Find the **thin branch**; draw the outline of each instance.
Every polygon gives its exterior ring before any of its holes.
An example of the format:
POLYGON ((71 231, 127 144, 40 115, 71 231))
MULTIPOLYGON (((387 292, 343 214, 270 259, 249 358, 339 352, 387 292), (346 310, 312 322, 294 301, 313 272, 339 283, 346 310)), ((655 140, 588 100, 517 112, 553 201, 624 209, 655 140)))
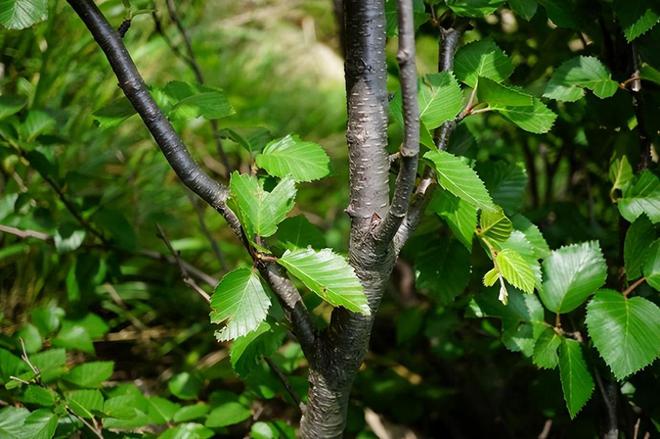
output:
POLYGON ((23 239, 29 238, 33 238, 44 241, 48 241, 53 240, 51 236, 45 233, 37 231, 31 230, 19 229, 14 227, 2 225, 0 223, 0 232, 1 232, 13 235, 23 239))
POLYGON ((642 277, 636 281, 632 284, 625 290, 622 293, 624 297, 626 297, 640 285, 646 281, 646 277, 642 277))
POLYGON ((275 364, 273 360, 266 356, 265 355, 264 359, 270 368, 275 374, 282 384, 286 391, 299 409, 302 407, 302 403, 298 395, 297 395, 287 377, 279 367, 275 364))
POLYGON ((415 37, 412 0, 398 0, 399 34, 399 46, 397 56, 400 72, 400 77, 404 123, 404 139, 399 152, 400 160, 399 169, 391 204, 384 220, 375 232, 375 238, 377 242, 389 244, 407 213, 412 192, 416 182, 419 152, 419 132, 420 126, 417 93, 417 79, 415 37))
POLYGON ((637 130, 641 149, 640 160, 638 167, 639 170, 648 168, 651 162, 651 153, 652 145, 648 130, 644 108, 644 97, 642 91, 642 83, 639 78, 640 64, 638 51, 635 43, 631 43, 631 47, 633 66, 634 71, 633 76, 637 76, 637 80, 633 82, 630 88, 632 92, 632 101, 635 117, 637 121, 637 130))
POLYGON ((183 282, 187 285, 192 289, 201 297, 208 303, 210 303, 210 295, 203 290, 189 275, 185 267, 182 263, 179 253, 175 250, 170 242, 161 226, 157 224, 156 226, 158 231, 157 235, 164 243, 174 257, 177 263, 183 282))

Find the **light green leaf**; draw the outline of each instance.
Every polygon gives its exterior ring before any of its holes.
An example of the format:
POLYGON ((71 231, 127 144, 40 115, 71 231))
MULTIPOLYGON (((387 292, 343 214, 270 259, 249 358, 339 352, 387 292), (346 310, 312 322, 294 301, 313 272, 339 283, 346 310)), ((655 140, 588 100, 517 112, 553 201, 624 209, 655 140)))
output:
POLYGON ((484 286, 489 287, 494 285, 498 280, 500 276, 498 269, 494 267, 484 274, 482 281, 484 286))
POLYGON ((175 426, 175 428, 169 428, 158 437, 158 439, 208 439, 215 436, 215 432, 201 424, 195 423, 186 423, 175 426))
POLYGON ((47 409, 38 409, 30 414, 25 420, 25 421, 21 428, 21 433, 19 438, 24 439, 50 439, 54 436, 58 423, 58 416, 47 409))
POLYGON ((324 300, 334 306, 342 306, 348 310, 366 315, 370 315, 370 310, 364 290, 353 269, 342 256, 337 255, 330 249, 325 249, 318 251, 310 249, 287 250, 278 261, 290 273, 324 300))
POLYGON ((537 10, 538 5, 536 0, 508 0, 509 5, 516 15, 517 15, 528 21, 534 16, 537 10))
POLYGON ((446 0, 446 3, 453 12, 460 16, 471 17, 481 17, 494 13, 504 2, 504 0, 446 0))
POLYGON ((660 308, 649 300, 639 297, 627 298, 614 290, 602 290, 596 293, 587 306, 586 324, 590 336, 597 350, 608 365, 617 379, 621 380, 649 365, 660 356, 660 308))
POLYGON ((196 399, 201 389, 203 383, 197 375, 189 372, 183 372, 174 376, 168 383, 168 389, 172 394, 181 399, 187 400, 196 399))
POLYGON ((627 156, 623 155, 612 161, 609 170, 609 178, 612 183, 612 188, 610 192, 613 199, 616 190, 625 190, 634 177, 633 169, 629 162, 627 156))
POLYGON ((27 409, 8 406, 0 410, 0 437, 9 439, 20 438, 23 426, 30 413, 27 409))
POLYGON ((213 428, 217 428, 237 424, 247 419, 251 416, 251 411, 240 403, 232 401, 230 401, 219 405, 209 413, 205 423, 206 427, 213 428))
POLYGON ((513 227, 511 222, 507 216, 504 213, 500 207, 499 209, 488 211, 482 211, 480 217, 480 229, 478 233, 481 237, 489 240, 490 241, 498 241, 502 242, 507 240, 511 234, 513 227))
POLYGON ((497 254, 496 261, 498 269, 504 278, 515 287, 527 293, 533 293, 535 285, 535 275, 525 258, 516 251, 511 249, 504 249, 497 254))
POLYGON ((48 4, 47 0, 0 0, 0 24, 9 29, 23 29, 31 26, 36 23, 46 20, 48 16, 48 4))
POLYGON ((514 164, 501 161, 481 163, 477 166, 477 171, 485 183, 486 187, 494 202, 503 208, 506 213, 513 213, 520 210, 527 185, 528 180, 525 168, 521 163, 514 164))
POLYGON ((459 80, 474 88, 476 85, 479 77, 483 77, 491 79, 497 82, 501 82, 510 76, 513 71, 513 65, 505 53, 490 39, 483 39, 464 46, 457 51, 455 58, 455 68, 454 72, 459 80))
POLYGON ((264 191, 262 183, 254 176, 233 172, 230 180, 231 202, 235 207, 242 224, 251 239, 256 235, 266 237, 273 235, 277 230, 277 226, 286 216, 293 207, 296 193, 295 182, 290 179, 282 179, 271 192, 264 191))
POLYGON ((648 284, 656 290, 660 291, 660 239, 654 241, 644 254, 643 274, 648 284))
POLYGON ((112 376, 114 365, 113 361, 101 361, 97 362, 87 362, 73 368, 63 379, 80 387, 99 387, 112 376))
POLYGON ((556 331, 552 328, 546 328, 538 339, 534 348, 533 359, 533 363, 537 366, 543 369, 554 369, 558 363, 558 358, 557 351, 562 342, 562 337, 558 335, 556 331))
POLYGON ((451 72, 442 72, 427 75, 420 81, 418 102, 420 118, 428 130, 432 130, 438 127, 443 123, 447 121, 452 120, 456 117, 462 108, 462 95, 461 88, 451 72))
POLYGON ((490 196, 487 191, 484 184, 474 170, 458 157, 444 151, 438 150, 427 151, 424 157, 432 162, 441 186, 456 196, 464 200, 477 208, 485 210, 493 210, 495 207, 490 196))
POLYGON ((557 115, 548 108, 540 99, 534 97, 532 106, 518 107, 491 105, 492 109, 498 112, 515 124, 526 131, 539 134, 548 132, 552 127, 557 117, 557 115))
POLYGON ((479 102, 486 103, 490 105, 505 106, 533 106, 533 96, 514 87, 501 84, 486 77, 480 77, 478 80, 477 91, 477 95, 479 102))
POLYGON ((651 2, 644 0, 614 0, 614 9, 619 23, 622 28, 627 41, 630 42, 652 29, 660 20, 660 6, 655 2, 651 2))
POLYGON ((206 415, 210 409, 207 403, 198 403, 197 404, 189 405, 181 407, 174 415, 173 420, 178 423, 180 422, 184 422, 200 418, 206 415))
POLYGON ((440 189, 434 192, 433 197, 429 205, 429 209, 441 217, 449 226, 454 236, 471 252, 472 247, 472 240, 477 224, 477 209, 469 203, 457 197, 448 191, 440 189))
POLYGON ((153 420, 154 424, 163 424, 171 421, 176 413, 181 407, 180 405, 162 397, 150 397, 148 400, 148 414, 153 420))
POLYGON ((624 246, 624 263, 627 280, 631 280, 636 279, 642 275, 642 268, 647 258, 649 247, 649 242, 653 242, 656 237, 655 231, 653 225, 645 215, 640 215, 628 229, 625 237, 624 246))
POLYGON ((94 417, 95 412, 103 411, 104 403, 103 397, 100 391, 96 389, 86 389, 84 390, 77 390, 69 392, 66 395, 67 404, 75 414, 83 418, 89 419, 94 417))
POLYGON ((329 158, 321 146, 315 143, 301 140, 298 136, 286 135, 288 136, 269 142, 261 153, 256 156, 256 162, 259 167, 264 169, 272 176, 283 178, 288 176, 297 181, 310 181, 322 178, 329 174, 329 158))
POLYGON ((593 91, 594 94, 600 98, 606 98, 611 96, 618 90, 618 82, 611 80, 611 74, 603 64, 595 57, 579 56, 563 63, 560 67, 555 70, 548 83, 545 90, 544 97, 563 101, 575 101, 582 97, 583 93, 574 89, 576 88, 587 88, 593 91))
MULTIPOLYGON (((0 98, 0 120, 10 116, 18 112, 26 105, 27 101, 24 97, 18 96, 2 95, 0 98)), ((0 0, 0 4, 3 2, 0 0)))
POLYGON ((26 388, 21 400, 26 403, 49 407, 54 405, 57 398, 57 394, 51 389, 37 385, 28 385, 26 388))
POLYGON ((581 305, 585 300, 605 283, 607 272, 607 267, 598 242, 594 241, 566 246, 552 252, 548 258, 543 261, 543 268, 545 279, 542 289, 539 294, 546 308, 555 313, 567 313, 581 305))
POLYGON ((175 103, 173 107, 168 111, 169 116, 182 119, 192 119, 200 116, 210 120, 223 118, 235 114, 234 110, 228 101, 222 89, 215 88, 198 84, 192 84, 181 81, 171 81, 162 90, 165 94, 174 99, 175 103))
POLYGON ((534 273, 535 283, 535 287, 540 290, 542 286, 542 277, 541 268, 536 255, 536 251, 534 247, 527 239, 523 232, 518 230, 514 230, 506 241, 502 242, 498 241, 491 241, 491 245, 498 251, 509 249, 515 251, 521 256, 522 256, 530 270, 534 273))
POLYGON ((578 341, 564 338, 559 348, 559 365, 561 381, 564 397, 571 419, 573 419, 591 397, 594 389, 594 384, 592 376, 588 370, 578 341))
POLYGON ((247 334, 236 339, 233 343, 230 349, 230 359, 232 367, 239 375, 246 376, 253 370, 263 356, 269 356, 280 347, 286 334, 285 330, 279 326, 272 325, 265 321, 263 321, 256 330, 252 331, 247 334))
POLYGON ((225 275, 216 288, 211 299, 211 305, 212 311, 210 316, 212 323, 220 323, 228 321, 225 327, 215 333, 219 341, 231 340, 244 335, 256 329, 266 317, 271 304, 270 299, 263 287, 258 274, 250 268, 239 268, 225 275))
POLYGON ((522 232, 529 243, 533 246, 534 256, 537 259, 543 259, 551 253, 548 245, 539 228, 528 219, 520 214, 516 214, 511 218, 514 228, 522 232))
POLYGON ((48 112, 37 110, 31 110, 27 115, 26 119, 19 127, 20 134, 22 139, 28 142, 33 142, 39 135, 52 133, 56 128, 56 121, 48 112))
POLYGON ((632 222, 644 212, 654 224, 660 222, 660 180, 650 171, 644 170, 639 176, 633 184, 628 186, 623 195, 618 201, 618 207, 621 214, 627 221, 632 222))

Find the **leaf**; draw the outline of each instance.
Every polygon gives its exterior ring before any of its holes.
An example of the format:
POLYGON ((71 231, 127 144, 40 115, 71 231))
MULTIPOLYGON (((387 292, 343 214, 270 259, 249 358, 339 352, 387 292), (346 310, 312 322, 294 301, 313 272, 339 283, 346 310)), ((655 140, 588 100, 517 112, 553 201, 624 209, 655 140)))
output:
POLYGON ((534 348, 533 359, 533 363, 540 368, 545 369, 554 369, 558 363, 558 358, 557 351, 562 342, 562 337, 552 328, 546 328, 539 337, 534 348))
POLYGON ((477 209, 469 203, 457 197, 448 191, 444 190, 438 190, 434 192, 433 197, 429 204, 429 209, 441 217, 449 226, 454 236, 471 252, 472 247, 472 240, 477 224, 477 209))
POLYGON ((508 3, 511 8, 514 12, 517 15, 528 21, 534 16, 537 10, 538 5, 536 0, 509 0, 508 3))
POLYGON ((503 208, 506 213, 513 213, 520 210, 526 190, 528 180, 526 171, 524 166, 520 163, 514 164, 501 161, 486 163, 480 163, 477 167, 477 171, 483 180, 488 191, 494 202, 503 208))
POLYGON ((481 17, 494 13, 504 2, 504 0, 446 0, 446 3, 453 12, 460 16, 471 17, 481 17))
POLYGON ((309 249, 287 250, 277 262, 286 268, 288 272, 298 279, 307 287, 324 300, 334 306, 341 306, 351 311, 366 315, 370 315, 370 308, 363 288, 353 269, 344 258, 336 254, 330 249, 325 249, 318 251, 308 248, 309 249))
POLYGON ((623 195, 618 201, 618 207, 621 214, 627 221, 632 222, 644 212, 654 224, 660 222, 660 180, 650 171, 644 170, 632 185, 628 186, 623 195))
POLYGON ((235 114, 234 110, 228 101, 222 89, 207 86, 198 84, 192 84, 181 81, 171 81, 161 90, 176 101, 177 101, 167 114, 171 117, 183 119, 192 119, 200 116, 210 120, 223 118, 235 114))
POLYGON ((484 274, 482 281, 484 286, 489 287, 493 286, 499 279, 500 278, 500 274, 497 268, 494 267, 484 274))
POLYGON ((155 424, 164 424, 171 421, 181 407, 180 405, 162 397, 151 397, 147 400, 149 405, 148 412, 149 416, 153 419, 155 424))
POLYGON ((202 382, 197 375, 187 372, 183 372, 174 376, 168 383, 168 389, 173 395, 181 399, 187 400, 192 399, 196 399, 202 387, 202 382))
POLYGON ((251 416, 251 411, 241 404, 237 402, 230 401, 219 405, 209 413, 204 426, 211 428, 217 428, 237 424, 247 419, 251 416))
POLYGON ((496 261, 500 272, 507 281, 517 288, 528 293, 533 293, 535 285, 535 275, 526 260, 517 251, 510 249, 505 249, 497 254, 496 261))
POLYGON ((178 423, 180 422, 184 422, 200 418, 206 415, 210 409, 207 403, 197 403, 196 404, 184 406, 179 409, 174 415, 173 420, 178 423))
POLYGON ((490 105, 507 106, 532 106, 534 97, 514 87, 501 84, 486 77, 478 77, 477 94, 479 102, 486 103, 490 105))
POLYGON ((460 86, 451 72, 441 72, 424 76, 420 83, 418 96, 419 114, 421 120, 429 130, 433 130, 445 122, 454 119, 462 109, 462 92, 460 86))
POLYGON ((75 414, 83 418, 89 419, 94 417, 95 412, 99 412, 103 411, 104 405, 103 397, 100 391, 96 389, 87 389, 83 390, 77 390, 69 392, 66 395, 68 405, 75 414))
POLYGON ((72 223, 64 223, 58 227, 53 240, 56 248, 61 253, 70 252, 80 247, 84 241, 86 234, 85 230, 76 228, 79 227, 72 223))
POLYGON ((20 126, 20 133, 22 139, 28 142, 33 142, 39 135, 46 134, 53 132, 56 128, 56 120, 49 114, 44 111, 36 110, 32 110, 27 115, 26 119, 20 126))
POLYGON ((459 80, 474 88, 476 85, 479 77, 489 78, 496 82, 501 82, 510 76, 513 71, 513 66, 510 60, 507 56, 496 44, 492 39, 483 39, 464 46, 457 51, 455 58, 455 68, 454 72, 459 80))
POLYGON ((418 289, 424 290, 441 305, 450 304, 461 293, 465 290, 469 282, 471 272, 470 253, 456 241, 443 240, 432 244, 426 249, 418 253, 415 258, 415 284, 418 289))
POLYGON ((580 88, 587 88, 593 91, 596 96, 602 99, 612 96, 618 89, 618 83, 612 80, 610 72, 607 69, 596 57, 579 56, 565 62, 558 68, 554 72, 546 86, 544 97, 562 101, 567 101, 572 102, 579 99, 584 95, 580 88))
POLYGON ((36 405, 49 407, 54 405, 57 398, 57 394, 51 389, 37 385, 28 385, 25 390, 21 399, 22 402, 30 404, 36 404, 36 405))
POLYGON ((643 274, 648 284, 656 290, 660 291, 660 239, 654 241, 644 254, 644 259, 643 274))
POLYGON ((38 409, 30 414, 25 420, 21 428, 20 438, 39 439, 50 439, 54 436, 58 423, 58 417, 48 409, 38 409))
POLYGON ((295 184, 293 180, 286 178, 280 181, 271 192, 264 191, 262 183, 256 177, 246 174, 240 174, 236 171, 231 174, 230 186, 232 203, 236 206, 237 213, 250 238, 257 236, 267 237, 273 235, 277 230, 277 226, 286 216, 293 207, 296 194, 295 184))
POLYGON ((272 176, 283 178, 288 176, 297 181, 310 181, 322 178, 329 174, 329 158, 321 146, 315 143, 301 140, 298 136, 286 135, 288 136, 269 142, 261 153, 256 156, 256 162, 259 167, 264 169, 272 176))
POLYGON ((231 340, 255 330, 266 317, 271 304, 270 299, 263 287, 258 274, 250 268, 239 268, 225 275, 216 288, 211 299, 211 305, 212 311, 210 316, 212 323, 220 323, 228 321, 225 327, 215 333, 219 341, 231 340))
POLYGON ((515 229, 522 232, 527 240, 533 247, 534 255, 536 259, 544 259, 551 253, 548 245, 539 228, 528 219, 520 214, 516 214, 511 219, 512 222, 515 229))
POLYGON ((480 216, 480 225, 479 236, 490 241, 498 241, 502 242, 507 240, 511 234, 513 227, 511 222, 507 216, 504 213, 500 207, 496 210, 490 211, 483 211, 480 216))
POLYGON ((286 334, 285 330, 279 326, 272 325, 264 321, 259 326, 256 330, 238 338, 234 341, 230 349, 230 359, 232 367, 239 375, 246 376, 253 370, 263 356, 269 356, 280 347, 286 334))
POLYGON ((27 409, 8 406, 0 410, 0 437, 11 439, 21 437, 21 434, 23 426, 30 413, 27 409))
POLYGON ((660 15, 658 3, 644 0, 632 0, 630 1, 614 0, 614 9, 617 18, 622 28, 627 41, 631 42, 650 30, 660 21, 660 15))
POLYGON ((17 376, 28 370, 27 364, 21 360, 21 358, 15 355, 6 349, 0 348, 0 379, 3 383, 7 383, 11 381, 11 376, 17 376))
POLYGON ((653 225, 645 215, 641 215, 629 227, 625 237, 623 254, 624 258, 624 264, 627 280, 631 280, 636 279, 642 275, 642 268, 646 260, 647 250, 649 250, 649 242, 653 242, 656 236, 653 225))
POLYGON ((240 134, 236 129, 223 128, 219 133, 220 137, 224 139, 228 138, 235 142, 244 148, 249 152, 253 154, 262 151, 263 149, 272 137, 269 130, 265 128, 258 128, 254 128, 245 130, 241 130, 240 134))
POLYGON ((539 294, 544 305, 551 311, 557 313, 567 313, 578 307, 592 294, 604 284, 607 274, 607 268, 598 241, 594 241, 566 246, 552 252, 549 257, 544 260, 543 267, 545 278, 542 289, 539 294))
POLYGON ((40 350, 43 344, 43 341, 40 334, 38 330, 34 325, 30 324, 26 324, 17 332, 16 337, 22 339, 27 353, 32 354, 40 350))
POLYGON ((502 251, 506 249, 512 250, 518 253, 525 261, 530 270, 533 272, 535 280, 535 287, 540 290, 542 287, 542 274, 540 265, 537 259, 535 248, 527 239, 523 232, 516 230, 514 230, 506 241, 502 242, 498 241, 490 241, 496 251, 502 251))
POLYGON ((552 127, 557 117, 557 115, 548 108, 540 99, 534 98, 532 106, 519 107, 503 106, 491 106, 492 109, 498 112, 515 124, 526 131, 539 134, 548 132, 552 127))
MULTIPOLYGON (((0 98, 0 120, 4 119, 16 113, 22 109, 26 104, 28 100, 20 96, 2 95, 0 98)), ((0 4, 2 4, 2 0, 0 0, 0 4)))
POLYGON ((277 232, 275 236, 280 244, 286 249, 293 250, 299 248, 305 248, 309 246, 313 248, 320 249, 326 247, 325 238, 323 234, 317 227, 310 223, 304 215, 298 215, 293 217, 287 218, 279 224, 277 232))
POLYGON ((612 188, 610 193, 613 194, 617 190, 624 190, 633 179, 634 175, 632 168, 628 160, 627 156, 623 155, 622 156, 612 161, 609 170, 609 178, 612 183, 612 188))
POLYGON ((186 423, 175 426, 175 428, 169 428, 160 435, 157 439, 208 439, 214 437, 215 433, 214 431, 198 423, 186 423))
POLYGON ((440 184, 443 188, 477 208, 485 210, 493 210, 495 207, 490 196, 487 191, 484 184, 479 177, 476 172, 458 157, 444 151, 438 150, 428 151, 424 156, 428 160, 432 161, 440 184))
POLYGON ((592 376, 588 370, 578 341, 564 338, 559 348, 559 365, 562 388, 566 403, 571 419, 574 419, 577 414, 590 398, 594 389, 594 384, 592 376))
POLYGON ((136 111, 130 102, 126 97, 122 96, 112 101, 111 102, 95 111, 92 115, 101 128, 110 128, 118 126, 127 119, 136 114, 136 111))
POLYGON ((63 379, 80 387, 99 387, 112 376, 114 365, 113 361, 100 361, 96 362, 87 362, 73 368, 63 379))
POLYGON ((30 314, 32 323, 38 328, 42 336, 48 336, 57 331, 61 323, 61 320, 64 316, 64 310, 52 304, 46 306, 33 308, 30 314))
POLYGON ((641 297, 626 298, 621 294, 612 290, 601 290, 596 293, 594 297, 587 306, 586 324, 590 336, 597 350, 608 365, 617 379, 621 380, 649 365, 660 356, 660 308, 648 300, 641 297))
POLYGON ((641 79, 652 82, 656 84, 660 84, 660 71, 650 65, 646 63, 643 63, 640 69, 640 73, 639 75, 641 79))
POLYGON ((9 29, 23 29, 31 26, 36 23, 46 20, 48 15, 48 4, 47 0, 0 0, 0 24, 9 29))

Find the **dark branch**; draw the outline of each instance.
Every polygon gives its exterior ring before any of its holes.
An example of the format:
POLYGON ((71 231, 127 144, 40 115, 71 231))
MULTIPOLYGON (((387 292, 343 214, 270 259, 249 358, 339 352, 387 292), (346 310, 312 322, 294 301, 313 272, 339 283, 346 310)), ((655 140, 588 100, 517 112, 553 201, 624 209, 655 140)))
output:
POLYGON ((280 368, 276 365, 274 361, 268 357, 264 357, 264 359, 270 368, 278 378, 282 384, 287 393, 291 398, 298 408, 301 409, 302 403, 299 397, 293 388, 287 377, 280 368))
POLYGON ((420 127, 417 97, 417 78, 415 40, 412 0, 398 0, 399 29, 399 46, 397 56, 400 72, 400 77, 404 123, 404 139, 399 151, 400 163, 395 189, 390 208, 387 213, 385 219, 375 233, 376 242, 389 243, 398 229, 408 210, 410 199, 416 180, 419 152, 419 131, 420 127))

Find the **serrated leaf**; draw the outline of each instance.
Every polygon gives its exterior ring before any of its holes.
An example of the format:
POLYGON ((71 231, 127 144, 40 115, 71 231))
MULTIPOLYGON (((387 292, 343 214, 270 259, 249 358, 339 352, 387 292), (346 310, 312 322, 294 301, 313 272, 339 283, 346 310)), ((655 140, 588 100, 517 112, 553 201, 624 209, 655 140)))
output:
POLYGON ((601 356, 611 369, 617 379, 622 380, 650 364, 660 356, 660 308, 648 300, 641 297, 626 298, 621 294, 612 290, 602 290, 597 293, 587 306, 586 322, 590 337, 601 356))
POLYGON ((655 231, 653 225, 645 215, 640 215, 628 229, 625 237, 624 246, 624 264, 627 280, 631 280, 636 279, 642 275, 642 268, 646 260, 647 250, 649 250, 649 242, 653 242, 656 237, 655 231))
POLYGON ((559 365, 562 388, 568 411, 572 420, 591 397, 594 389, 594 382, 585 362, 579 342, 571 339, 563 339, 559 349, 559 365))
POLYGON ((447 6, 455 13, 460 16, 471 17, 481 17, 494 13, 504 2, 504 0, 446 0, 447 6))
POLYGON ((469 282, 471 272, 470 253, 456 241, 441 240, 433 243, 426 249, 418 253, 415 258, 415 284, 417 288, 424 291, 442 305, 450 303, 461 293, 465 290, 469 282))
POLYGON ((438 190, 434 192, 433 197, 429 205, 429 209, 437 214, 447 223, 453 234, 470 252, 472 248, 472 240, 477 224, 477 209, 469 203, 457 197, 448 191, 444 190, 438 190))
POLYGON ((9 29, 23 29, 31 26, 36 23, 46 20, 48 16, 48 4, 47 0, 0 0, 0 24, 9 29))
POLYGON ((656 239, 651 245, 644 254, 643 274, 648 284, 656 290, 660 291, 660 239, 656 239))
POLYGON ((262 152, 256 156, 256 162, 259 167, 266 170, 270 175, 282 178, 289 176, 296 181, 310 181, 322 178, 329 174, 329 158, 321 146, 312 142, 304 141, 297 136, 287 135, 286 137, 272 141, 266 145, 262 152))
POLYGON ((558 358, 557 351, 562 342, 562 337, 558 335, 554 329, 547 327, 539 337, 534 348, 533 358, 533 363, 537 366, 543 369, 554 369, 558 363, 558 358))
POLYGON ((28 385, 25 390, 21 399, 24 403, 33 404, 49 407, 54 405, 57 399, 57 395, 52 389, 44 387, 37 385, 28 385))
POLYGON ((619 190, 624 190, 633 179, 634 175, 632 167, 629 162, 627 156, 623 155, 612 161, 609 170, 609 178, 612 183, 611 195, 614 195, 614 191, 619 190))
POLYGON ((67 404, 76 415, 88 419, 94 417, 95 412, 103 411, 104 403, 103 397, 100 391, 96 389, 87 389, 83 390, 77 390, 69 392, 66 395, 67 404))
POLYGON ((221 323, 227 321, 226 326, 216 332, 216 337, 221 341, 231 340, 249 333, 257 328, 266 317, 271 304, 270 299, 263 287, 258 274, 250 268, 239 268, 225 275, 216 288, 211 299, 211 305, 212 311, 210 315, 211 323, 221 323))
POLYGON ((484 185, 477 173, 458 157, 441 150, 433 150, 428 152, 423 156, 428 160, 432 161, 440 184, 443 188, 477 208, 485 210, 491 210, 495 209, 493 202, 484 185))
POLYGON ((504 279, 520 290, 529 293, 533 293, 535 285, 535 275, 525 258, 516 251, 512 249, 504 249, 497 254, 496 261, 498 268, 504 279))
POLYGON ((257 329, 235 340, 230 349, 230 359, 232 367, 239 375, 246 376, 253 370, 263 356, 269 356, 279 348, 286 334, 285 330, 278 326, 272 326, 267 322, 262 322, 257 329))
POLYGON ((628 186, 623 195, 618 201, 618 207, 621 214, 627 221, 632 222, 644 212, 654 224, 660 222, 660 180, 650 171, 644 170, 635 181, 634 183, 628 186))
POLYGON ((342 256, 337 255, 330 249, 325 249, 318 251, 308 248, 309 249, 287 250, 277 262, 286 268, 288 272, 298 279, 307 287, 324 300, 334 306, 341 306, 351 311, 367 315, 371 313, 364 290, 353 269, 342 256))
POLYGON ((230 186, 232 203, 237 209, 237 213, 250 239, 256 235, 266 237, 273 235, 277 230, 277 226, 286 216, 293 207, 296 193, 295 182, 290 179, 282 179, 271 192, 264 191, 262 183, 256 177, 246 174, 240 174, 236 171, 231 174, 230 186))
POLYGON ((543 262, 544 281, 542 289, 539 293, 542 302, 550 311, 561 314, 572 311, 579 306, 592 294, 604 284, 607 274, 607 267, 598 242, 594 241, 566 246, 554 251, 543 262))
POLYGON ((477 95, 479 102, 486 103, 490 105, 507 106, 533 106, 533 96, 514 87, 501 84, 486 77, 479 77, 477 87, 477 95))
POLYGON ((528 219, 520 214, 516 214, 511 218, 514 228, 522 232, 527 240, 532 245, 534 252, 535 259, 543 259, 551 253, 548 245, 539 228, 528 219))
POLYGON ((575 101, 582 97, 583 93, 574 89, 577 88, 587 88, 593 91, 595 95, 602 99, 612 96, 618 89, 618 82, 611 80, 611 75, 607 68, 595 57, 579 56, 563 63, 560 67, 556 69, 546 86, 544 97, 562 101, 575 101))
POLYGON ((515 124, 524 130, 533 133, 541 134, 549 131, 552 127, 558 115, 553 112, 538 98, 533 98, 533 106, 516 107, 491 105, 492 109, 498 112, 515 124))
POLYGON ((113 361, 102 361, 98 362, 89 362, 76 366, 63 378, 68 382, 76 385, 80 387, 99 387, 112 376, 114 365, 113 361))
POLYGON ((498 241, 502 242, 507 240, 511 234, 513 227, 511 222, 507 216, 506 216, 501 208, 489 211, 482 211, 480 217, 480 225, 479 236, 490 241, 498 241))
POLYGON ((506 213, 513 213, 520 210, 527 185, 528 180, 525 168, 522 164, 514 164, 500 161, 485 163, 479 163, 477 170, 494 202, 503 208, 506 213))
POLYGON ((514 12, 517 15, 528 21, 534 16, 537 10, 538 6, 536 0, 509 0, 508 3, 511 8, 514 12))
POLYGON ((496 44, 492 39, 483 39, 464 46, 457 51, 455 58, 455 68, 454 72, 459 80, 474 88, 479 77, 483 77, 491 79, 496 82, 501 82, 510 76, 513 71, 513 66, 510 60, 507 56, 496 44))
POLYGON ((660 20, 660 8, 657 3, 644 0, 614 0, 614 8, 617 19, 622 28, 627 41, 631 42, 640 36, 652 29, 660 20))
POLYGON ((461 88, 451 72, 442 72, 427 75, 423 77, 420 83, 418 96, 419 114, 421 120, 429 131, 438 127, 445 122, 454 119, 462 109, 462 95, 461 88))

